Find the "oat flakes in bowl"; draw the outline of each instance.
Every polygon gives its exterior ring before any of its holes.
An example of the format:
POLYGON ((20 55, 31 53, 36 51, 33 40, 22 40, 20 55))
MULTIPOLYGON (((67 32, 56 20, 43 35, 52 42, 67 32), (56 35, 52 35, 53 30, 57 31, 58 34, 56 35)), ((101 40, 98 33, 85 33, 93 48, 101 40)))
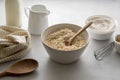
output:
POLYGON ((57 24, 49 27, 44 30, 41 35, 41 40, 47 52, 51 59, 59 63, 67 64, 70 63, 74 62, 78 60, 81 54, 82 54, 86 47, 88 43, 88 34, 86 30, 79 36, 75 39, 72 46, 66 46, 64 43, 64 41, 68 39, 78 31, 81 27, 77 25, 73 24, 65 23, 60 23, 62 24, 57 24))
POLYGON ((73 42, 74 43, 70 46, 65 45, 65 41, 67 40, 75 34, 76 33, 71 30, 72 29, 67 28, 63 28, 65 29, 62 29, 53 33, 52 33, 49 35, 47 37, 44 41, 45 44, 52 48, 59 50, 68 51, 75 50, 80 48, 86 44, 86 40, 81 36, 77 36, 73 42))

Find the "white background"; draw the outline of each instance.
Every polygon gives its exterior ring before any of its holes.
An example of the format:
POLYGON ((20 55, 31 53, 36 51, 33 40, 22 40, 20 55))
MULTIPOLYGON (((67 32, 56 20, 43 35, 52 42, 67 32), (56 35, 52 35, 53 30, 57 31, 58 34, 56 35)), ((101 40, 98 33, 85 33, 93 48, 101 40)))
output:
MULTIPOLYGON (((47 54, 47 53, 43 47, 41 42, 40 40, 40 36, 31 36, 32 44, 32 49, 30 53, 25 57, 23 58, 33 58, 39 61, 39 68, 34 73, 27 75, 15 77, 8 77, 0 78, 0 80, 120 80, 120 55, 116 54, 115 50, 110 51, 109 55, 105 57, 103 61, 99 61, 95 60, 93 51, 98 48, 103 46, 103 45, 107 44, 112 40, 104 41, 97 41, 90 38, 89 44, 83 54, 77 62, 72 64, 66 65, 62 65, 54 62, 50 60, 48 55, 47 54)), ((35 4, 42 4, 46 6, 50 11, 51 12, 49 16, 49 26, 54 24, 61 23, 71 23, 83 26, 85 23, 86 18, 92 15, 106 15, 110 16, 118 21, 118 25, 114 34, 115 35, 119 33, 120 33, 120 25, 119 27, 120 21, 120 1, 118 0, 23 0, 22 17, 22 28, 27 29, 28 25, 27 27, 28 20, 26 16, 25 17, 24 8, 26 7, 30 7, 35 4)), ((0 25, 5 25, 5 15, 4 0, 0 0, 0 25)), ((10 65, 16 61, 11 61, 13 62, 3 63, 5 64, 0 64, 0 71, 2 71, 8 67, 10 65)))

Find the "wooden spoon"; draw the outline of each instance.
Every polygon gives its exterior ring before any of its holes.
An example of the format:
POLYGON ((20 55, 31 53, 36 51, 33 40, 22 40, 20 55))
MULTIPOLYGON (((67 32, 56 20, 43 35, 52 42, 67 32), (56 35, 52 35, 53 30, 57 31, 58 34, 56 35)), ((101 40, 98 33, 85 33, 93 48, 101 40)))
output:
POLYGON ((82 29, 78 30, 78 32, 69 39, 65 41, 65 45, 70 46, 72 45, 72 43, 76 37, 84 31, 89 27, 90 27, 90 25, 94 22, 89 22, 89 23, 85 25, 82 29))
POLYGON ((0 72, 0 77, 7 76, 15 76, 25 74, 32 72, 36 70, 38 66, 38 62, 36 60, 32 59, 25 59, 23 60, 18 62, 12 65, 7 69, 3 72, 1 74, 0 72))

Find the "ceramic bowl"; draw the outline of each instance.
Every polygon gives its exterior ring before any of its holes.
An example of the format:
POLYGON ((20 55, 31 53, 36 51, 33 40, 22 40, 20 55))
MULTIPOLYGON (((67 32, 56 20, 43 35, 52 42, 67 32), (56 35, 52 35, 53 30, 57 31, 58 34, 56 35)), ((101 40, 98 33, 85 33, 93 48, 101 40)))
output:
POLYGON ((81 35, 82 37, 83 35, 83 37, 86 41, 87 42, 83 47, 76 50, 69 51, 65 51, 54 49, 45 44, 44 41, 49 34, 60 30, 61 29, 67 28, 71 29, 76 32, 81 28, 80 26, 72 24, 66 23, 60 23, 62 24, 57 24, 49 27, 44 30, 41 35, 41 40, 48 54, 53 61, 64 64, 72 63, 78 60, 81 55, 85 49, 88 43, 88 35, 87 31, 84 31, 81 35))
POLYGON ((120 54, 120 34, 117 34, 114 39, 116 52, 120 54))
MULTIPOLYGON (((114 24, 109 27, 113 27, 113 28, 107 31, 102 31, 104 30, 99 31, 98 29, 98 31, 93 29, 94 28, 89 27, 91 28, 88 28, 88 32, 91 38, 92 38, 96 40, 106 40, 111 38, 115 30, 117 25, 117 21, 110 17, 105 15, 93 15, 95 16, 91 16, 87 18, 86 23, 87 23, 91 20, 97 19, 98 17, 98 19, 102 17, 103 17, 110 20, 110 21, 114 24)), ((101 26, 101 30, 103 27, 104 26, 101 26)))

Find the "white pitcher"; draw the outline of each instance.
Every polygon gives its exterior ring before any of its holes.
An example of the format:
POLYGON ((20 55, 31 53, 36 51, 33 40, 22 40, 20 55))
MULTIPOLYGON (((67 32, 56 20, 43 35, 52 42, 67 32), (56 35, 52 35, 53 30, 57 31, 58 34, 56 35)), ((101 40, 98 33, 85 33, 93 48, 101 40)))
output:
POLYGON ((36 35, 40 35, 43 29, 45 29, 48 25, 48 14, 50 13, 46 8, 44 5, 34 5, 30 8, 25 8, 25 11, 26 15, 29 19, 28 24, 28 31, 32 34, 36 35), (27 10, 29 10, 29 14, 28 16, 27 10))

